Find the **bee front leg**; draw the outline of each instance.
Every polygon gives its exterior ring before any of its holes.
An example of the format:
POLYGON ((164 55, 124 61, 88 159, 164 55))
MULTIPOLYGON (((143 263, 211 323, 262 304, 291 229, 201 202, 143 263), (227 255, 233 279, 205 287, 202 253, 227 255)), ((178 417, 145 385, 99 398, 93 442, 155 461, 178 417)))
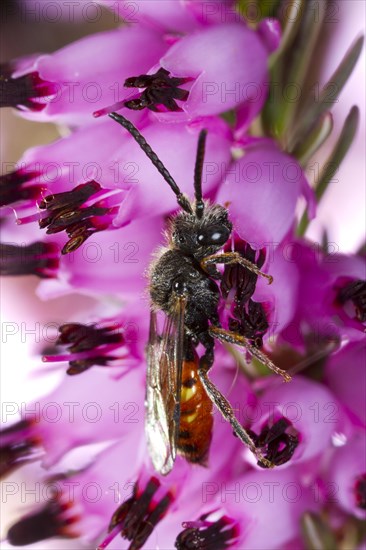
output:
POLYGON ((256 265, 248 260, 242 256, 237 252, 230 252, 221 254, 208 256, 201 260, 200 264, 202 269, 209 275, 214 278, 221 279, 221 274, 214 265, 217 264, 222 264, 227 265, 236 263, 246 268, 257 275, 263 276, 268 279, 268 284, 270 284, 274 281, 272 276, 261 271, 259 269, 256 265))
POLYGON ((245 337, 232 331, 225 330, 219 327, 215 327, 211 326, 209 330, 210 334, 215 338, 224 343, 234 344, 246 348, 250 354, 257 358, 257 359, 271 370, 283 378, 285 382, 291 381, 291 376, 285 371, 276 366, 269 358, 256 347, 251 344, 245 337))

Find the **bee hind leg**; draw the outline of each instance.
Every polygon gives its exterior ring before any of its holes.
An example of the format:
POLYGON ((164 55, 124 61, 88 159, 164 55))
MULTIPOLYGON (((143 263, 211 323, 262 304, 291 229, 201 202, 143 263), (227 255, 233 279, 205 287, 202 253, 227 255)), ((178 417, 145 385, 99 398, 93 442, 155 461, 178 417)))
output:
POLYGON ((216 406, 226 421, 230 423, 236 436, 251 450, 261 464, 262 465, 267 468, 273 468, 274 464, 264 457, 260 451, 256 446, 255 443, 248 433, 238 421, 230 404, 227 400, 217 388, 210 380, 207 373, 207 367, 203 367, 200 361, 200 366, 198 372, 201 381, 208 396, 216 406))
MULTIPOLYGON (((212 365, 214 360, 214 339, 207 333, 208 338, 206 342, 208 346, 203 356, 200 358, 198 372, 201 382, 208 396, 218 409, 226 421, 230 423, 236 436, 252 451, 262 466, 269 468, 273 468, 274 464, 264 457, 247 431, 245 430, 236 417, 233 409, 229 402, 211 381, 208 376, 208 372, 212 365)), ((201 343, 205 345, 203 341, 201 337, 201 343)))

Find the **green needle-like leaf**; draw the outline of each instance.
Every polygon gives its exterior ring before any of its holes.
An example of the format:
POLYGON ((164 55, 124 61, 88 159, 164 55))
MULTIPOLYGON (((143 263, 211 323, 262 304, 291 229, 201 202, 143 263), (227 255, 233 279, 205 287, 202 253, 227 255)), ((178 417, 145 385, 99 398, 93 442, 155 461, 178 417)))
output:
POLYGON ((333 118, 330 112, 323 114, 315 128, 309 135, 307 139, 292 153, 299 161, 303 168, 305 167, 310 159, 326 140, 332 132, 333 126, 333 118))
POLYGON ((256 24, 260 22, 263 18, 270 17, 277 17, 277 11, 281 0, 237 0, 236 8, 242 17, 250 24, 256 24))
POLYGON ((323 23, 326 14, 327 2, 320 3, 316 0, 308 0, 305 6, 305 12, 301 26, 291 54, 290 64, 287 68, 286 81, 287 85, 283 92, 281 106, 279 106, 279 118, 281 130, 280 131, 281 135, 286 136, 292 125, 299 107, 299 102, 300 96, 296 99, 291 99, 291 94, 295 94, 295 98, 299 93, 303 93, 305 80, 313 55, 323 23), (319 13, 314 17, 316 7, 319 13))
POLYGON ((267 134, 279 139, 280 138, 279 119, 279 107, 283 93, 283 81, 285 77, 285 71, 284 69, 285 61, 284 57, 296 38, 302 19, 302 15, 305 11, 305 0, 288 0, 287 4, 283 4, 285 10, 286 16, 285 20, 281 21, 282 25, 282 35, 281 42, 278 49, 272 53, 269 59, 270 81, 270 85, 269 96, 261 116, 263 126, 267 129, 267 134))
POLYGON ((337 542, 331 530, 321 517, 312 512, 306 512, 301 519, 301 529, 304 543, 307 550, 337 550, 337 542))
POLYGON ((281 0, 258 0, 258 6, 261 16, 261 18, 270 17, 276 17, 277 12, 278 8, 280 5, 281 0))
MULTIPOLYGON (((325 164, 315 188, 315 192, 317 201, 319 203, 332 179, 346 155, 354 139, 359 123, 359 110, 357 106, 353 106, 349 114, 346 119, 339 138, 330 156, 325 164)), ((300 237, 304 235, 308 226, 309 220, 306 212, 305 212, 298 226, 297 233, 300 237)))
POLYGON ((359 123, 359 107, 354 106, 347 117, 343 127, 342 131, 334 149, 316 187, 316 193, 317 201, 319 202, 327 188, 328 185, 337 171, 340 165, 343 161, 354 139, 359 123))
POLYGON ((290 0, 286 6, 286 19, 283 23, 281 43, 276 51, 271 54, 269 61, 269 67, 272 68, 278 60, 286 51, 293 41, 298 31, 301 20, 300 14, 304 13, 305 5, 305 0, 290 0))
POLYGON ((363 47, 364 36, 358 38, 348 51, 340 64, 322 90, 317 101, 308 100, 307 104, 298 118, 299 122, 294 128, 287 140, 287 152, 293 152, 306 137, 313 127, 316 122, 323 113, 329 110, 332 105, 336 102, 339 95, 352 72, 356 64, 363 47))

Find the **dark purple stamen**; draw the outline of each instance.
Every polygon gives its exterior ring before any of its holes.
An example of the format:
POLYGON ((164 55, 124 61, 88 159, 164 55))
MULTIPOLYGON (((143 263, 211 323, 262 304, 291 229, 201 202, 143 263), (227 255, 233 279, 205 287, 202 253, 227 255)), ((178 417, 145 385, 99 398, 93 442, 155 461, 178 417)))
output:
MULTIPOLYGON (((164 516, 173 499, 171 494, 167 493, 157 502, 153 502, 153 498, 161 486, 157 478, 151 478, 147 484, 143 492, 139 491, 138 484, 135 485, 132 497, 125 501, 115 512, 112 517, 108 530, 114 536, 120 532, 121 536, 131 542, 128 550, 137 550, 143 546, 155 527, 164 516)), ((98 550, 106 547, 112 539, 108 536, 106 540, 99 545, 98 550)))
MULTIPOLYGON (((228 264, 225 268, 221 284, 221 288, 224 298, 227 298, 231 290, 235 289, 234 309, 233 310, 234 315, 240 315, 243 308, 252 296, 255 291, 258 275, 244 267, 237 264, 228 264)), ((259 269, 263 266, 265 259, 265 250, 263 249, 257 252, 251 248, 249 244, 236 238, 235 243, 235 251, 239 253, 245 258, 256 265, 259 269)), ((231 252, 231 243, 225 247, 225 252, 231 252)))
POLYGON ((355 488, 356 506, 364 510, 366 510, 366 473, 364 474, 359 476, 356 481, 355 488))
POLYGON ((100 327, 96 325, 86 325, 75 323, 63 324, 59 329, 59 336, 56 345, 69 345, 68 350, 69 354, 42 357, 45 362, 64 361, 70 362, 67 374, 72 375, 79 374, 87 370, 94 365, 107 366, 114 360, 120 358, 110 353, 124 345, 125 341, 124 334, 120 326, 116 324, 111 324, 106 326, 100 327))
POLYGON ((193 80, 190 78, 179 78, 171 77, 169 72, 161 67, 154 75, 142 75, 125 79, 124 87, 145 88, 145 90, 139 94, 139 97, 124 102, 125 107, 134 110, 140 110, 147 108, 156 112, 161 111, 161 105, 170 111, 183 111, 174 100, 186 101, 189 95, 189 91, 178 88, 179 86, 193 80))
MULTIPOLYGON (((243 266, 235 264, 225 266, 221 284, 221 291, 224 299, 230 299, 232 303, 231 311, 232 315, 228 319, 228 326, 229 330, 236 332, 248 339, 254 345, 259 348, 263 345, 263 337, 266 333, 269 327, 264 308, 261 303, 254 302, 251 298, 255 291, 258 275, 243 266)), ((261 250, 257 252, 251 248, 249 244, 240 240, 235 240, 235 250, 248 260, 254 264, 260 269, 264 263, 265 259, 265 251, 261 250)), ((231 250, 227 247, 225 251, 231 250)))
POLYGON ((29 419, 19 421, 0 431, 0 479, 26 463, 40 459, 44 453, 40 436, 36 435, 33 429, 34 425, 34 420, 29 419))
POLYGON ((360 280, 355 281, 347 282, 340 289, 337 294, 337 302, 343 305, 348 301, 352 302, 355 308, 356 314, 357 319, 362 322, 366 322, 366 281, 360 280))
POLYGON ((28 420, 22 420, 12 424, 6 428, 2 429, 0 433, 0 437, 2 438, 5 436, 11 436, 20 432, 27 430, 31 427, 32 423, 28 420))
POLYGON ((4 64, 0 66, 0 107, 8 107, 25 108, 34 111, 42 111, 48 103, 39 101, 42 98, 49 98, 57 93, 57 87, 55 83, 44 81, 37 72, 30 73, 16 78, 11 78, 15 68, 10 64, 4 64))
POLYGON ((10 205, 19 201, 36 201, 41 196, 42 186, 38 185, 29 185, 27 184, 39 176, 38 172, 27 171, 20 169, 0 177, 0 206, 10 205))
POLYGON ((13 442, 1 446, 0 455, 0 478, 4 477, 19 467, 28 462, 39 458, 42 452, 37 446, 39 445, 39 441, 35 438, 31 438, 13 442))
POLYGON ((248 303, 241 313, 240 320, 232 318, 230 318, 228 323, 229 329, 242 335, 248 339, 252 344, 259 348, 261 348, 263 344, 263 337, 266 333, 269 327, 265 312, 263 305, 250 299, 248 303))
POLYGON ((73 538, 79 535, 71 531, 70 526, 78 520, 78 516, 69 515, 65 514, 71 505, 66 503, 64 504, 60 502, 60 499, 55 497, 38 511, 21 519, 10 528, 7 534, 7 541, 14 546, 23 546, 33 544, 54 537, 64 537, 73 538))
POLYGON ((0 244, 0 274, 5 276, 26 275, 32 274, 42 278, 51 278, 56 277, 59 264, 59 257, 58 246, 53 243, 36 242, 26 246, 21 246, 9 244, 0 244))
POLYGON ((234 520, 226 516, 221 517, 218 521, 211 522, 206 519, 210 514, 207 514, 200 517, 199 521, 195 522, 188 522, 183 524, 183 527, 186 527, 178 536, 175 542, 175 547, 179 550, 224 550, 231 547, 237 541, 239 534, 238 525, 234 520))
POLYGON ((65 231, 70 239, 63 248, 61 254, 67 254, 79 248, 90 236, 99 231, 106 229, 109 225, 109 221, 108 214, 114 213, 114 208, 104 206, 102 200, 90 206, 81 207, 93 196, 103 190, 102 188, 95 180, 87 183, 79 185, 71 191, 47 196, 39 203, 39 208, 47 212, 46 216, 39 221, 40 228, 47 228, 46 234, 51 234, 65 231))
MULTIPOLYGON (((272 463, 278 466, 288 462, 292 457, 299 443, 299 437, 298 433, 294 428, 291 422, 286 417, 282 417, 271 425, 267 424, 263 427, 259 435, 250 430, 247 431, 252 438, 257 447, 261 448, 264 457, 272 463)), ((264 468, 267 467, 259 461, 258 465, 264 468)))
POLYGON ((29 462, 40 459, 43 455, 43 450, 40 438, 34 435, 32 428, 34 423, 32 420, 22 420, 0 431, 0 478, 5 477, 18 468, 29 462))

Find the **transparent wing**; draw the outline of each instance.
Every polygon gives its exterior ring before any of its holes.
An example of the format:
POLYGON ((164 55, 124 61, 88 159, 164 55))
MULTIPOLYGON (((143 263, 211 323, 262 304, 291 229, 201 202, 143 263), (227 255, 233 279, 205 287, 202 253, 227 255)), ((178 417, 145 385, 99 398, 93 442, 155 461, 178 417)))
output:
POLYGON ((184 354, 184 319, 186 300, 183 296, 176 300, 174 311, 171 315, 166 316, 161 337, 158 330, 156 313, 151 311, 150 332, 147 357, 148 361, 146 395, 146 431, 149 453, 155 469, 163 475, 168 474, 172 468, 175 460, 177 442, 179 435, 181 389, 182 377, 182 366, 184 354))

